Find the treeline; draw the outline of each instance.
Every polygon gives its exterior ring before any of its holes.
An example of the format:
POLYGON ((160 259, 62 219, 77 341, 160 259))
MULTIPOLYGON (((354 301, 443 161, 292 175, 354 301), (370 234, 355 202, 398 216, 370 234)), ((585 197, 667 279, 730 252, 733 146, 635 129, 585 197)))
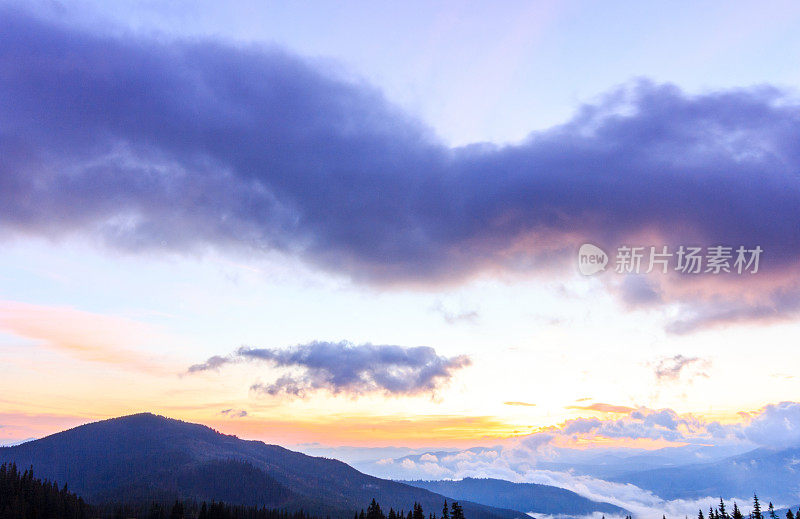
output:
POLYGON ((220 502, 203 503, 175 501, 172 505, 155 502, 150 504, 115 504, 91 505, 75 494, 69 491, 66 485, 59 487, 57 483, 35 478, 32 468, 22 471, 13 463, 9 464, 3 463, 0 467, 0 519, 91 519, 98 518, 121 519, 137 518, 144 519, 318 519, 302 511, 290 512, 283 510, 231 505, 220 502))
MULTIPOLYGON (((226 504, 222 502, 185 502, 180 500, 167 504, 158 502, 92 505, 68 490, 67 486, 59 487, 57 483, 35 478, 32 468, 20 472, 15 464, 0 464, 0 519, 94 519, 99 518, 116 519, 321 519, 302 511, 289 512, 285 510, 226 504)), ((427 518, 420 504, 415 503, 407 515, 402 511, 389 510, 388 517, 374 498, 367 509, 355 514, 355 519, 465 519, 462 507, 455 501, 449 507, 445 500, 441 518, 431 513, 427 518)))
POLYGON ((149 505, 131 504, 120 505, 112 504, 94 507, 96 514, 92 517, 100 517, 114 519, 130 519, 134 518, 143 519, 318 519, 302 511, 290 512, 283 510, 224 504, 226 503, 220 502, 203 503, 175 501, 171 506, 156 502, 149 505))
MULTIPOLYGON (((753 501, 753 509, 745 515, 734 500, 733 507, 729 513, 723 499, 720 499, 720 503, 716 508, 710 507, 707 519, 745 519, 745 517, 749 519, 780 519, 774 508, 773 504, 769 502, 766 512, 762 511, 762 506, 757 494, 754 494, 753 501)), ((797 514, 794 514, 791 509, 787 509, 785 516, 786 519, 800 519, 800 508, 798 508, 797 514)), ((702 510, 699 510, 698 519, 706 519, 702 510)))
MULTIPOLYGON (((362 508, 360 513, 355 514, 354 519, 426 519, 425 513, 422 507, 419 503, 414 503, 413 507, 407 514, 402 510, 398 512, 391 508, 386 515, 374 498, 365 512, 362 508)), ((457 501, 453 501, 449 507, 445 499, 443 506, 441 517, 437 518, 436 513, 429 513, 427 519, 465 519, 463 509, 457 501)))
POLYGON ((90 517, 91 509, 82 499, 69 491, 66 486, 59 488, 56 483, 34 478, 32 468, 21 473, 15 464, 1 464, 0 469, 0 519, 85 519, 90 517))

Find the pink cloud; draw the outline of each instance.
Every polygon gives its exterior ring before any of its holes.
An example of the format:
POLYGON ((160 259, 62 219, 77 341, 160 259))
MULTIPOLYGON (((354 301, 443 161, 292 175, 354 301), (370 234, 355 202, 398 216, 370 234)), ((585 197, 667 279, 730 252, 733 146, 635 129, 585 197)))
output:
POLYGON ((151 371, 158 367, 146 356, 133 350, 138 346, 154 341, 158 335, 151 327, 145 324, 119 317, 86 312, 69 307, 60 307, 37 305, 14 301, 0 301, 0 331, 34 341, 37 344, 88 361, 116 364, 151 371))

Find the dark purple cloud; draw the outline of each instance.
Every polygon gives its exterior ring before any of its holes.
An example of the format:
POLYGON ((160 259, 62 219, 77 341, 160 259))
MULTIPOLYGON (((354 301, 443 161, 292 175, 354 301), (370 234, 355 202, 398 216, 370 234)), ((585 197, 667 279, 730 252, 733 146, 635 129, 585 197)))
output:
POLYGON ((310 392, 326 390, 334 394, 345 393, 354 396, 369 393, 382 393, 394 395, 410 395, 433 392, 451 379, 455 371, 471 364, 468 356, 445 357, 437 354, 433 348, 421 346, 408 348, 394 345, 353 344, 345 341, 339 342, 316 341, 311 343, 280 349, 242 347, 227 357, 214 356, 204 363, 191 366, 188 371, 192 373, 218 369, 227 363, 250 362, 263 362, 278 368, 294 370, 281 376, 273 382, 252 384, 251 390, 273 396, 284 395, 303 397, 310 392))
POLYGON ((765 250, 758 287, 751 282, 677 293, 658 283, 628 283, 619 293, 638 302, 689 301, 686 315, 670 326, 678 333, 724 322, 797 314, 800 282, 794 275, 770 285, 769 277, 794 271, 800 249, 800 106, 776 88, 765 87, 690 95, 673 86, 641 81, 582 108, 565 124, 532 134, 525 142, 505 147, 482 144, 453 149, 443 145, 424 126, 388 103, 379 92, 359 82, 332 76, 283 51, 207 40, 175 41, 140 37, 116 38, 83 32, 32 16, 12 7, 0 8, 0 233, 57 237, 86 233, 119 250, 201 251, 210 247, 249 251, 278 250, 369 283, 449 283, 489 269, 535 270, 556 265, 572 266, 577 245, 586 240, 608 248, 647 237, 656 244, 759 245, 765 250), (736 291, 756 294, 744 301, 736 291))

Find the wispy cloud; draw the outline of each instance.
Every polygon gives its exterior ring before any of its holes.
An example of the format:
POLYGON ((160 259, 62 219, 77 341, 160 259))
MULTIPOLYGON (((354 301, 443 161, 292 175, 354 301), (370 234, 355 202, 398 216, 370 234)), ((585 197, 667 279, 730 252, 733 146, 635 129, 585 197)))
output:
POLYGON ((446 308, 441 302, 437 302, 432 309, 436 312, 441 315, 445 322, 449 324, 468 323, 473 324, 477 322, 480 316, 479 312, 476 310, 469 310, 453 311, 446 308))
POLYGON ((161 371, 167 369, 136 349, 143 345, 154 342, 159 334, 148 325, 120 317, 87 312, 69 307, 46 306, 12 301, 0 301, 0 330, 11 334, 29 339, 44 346, 84 360, 114 364, 119 366, 148 371, 161 371))
POLYGON ((241 362, 263 362, 278 368, 301 369, 301 374, 287 373, 270 383, 255 383, 250 388, 255 392, 272 396, 282 395, 302 398, 311 392, 326 390, 333 394, 345 393, 354 396, 370 393, 383 393, 389 395, 414 395, 434 392, 448 382, 456 371, 470 365, 471 361, 467 356, 446 357, 437 354, 433 348, 423 346, 415 347, 404 347, 392 345, 354 344, 345 341, 339 342, 316 341, 311 343, 280 349, 242 347, 227 357, 215 356, 203 363, 192 366, 187 370, 191 373, 218 369, 226 364, 241 362))
POLYGON ((192 365, 187 369, 188 373, 193 373, 205 371, 216 370, 234 361, 234 357, 230 356, 225 357, 216 355, 211 357, 202 363, 192 365))
POLYGON ((615 405, 603 403, 594 403, 594 404, 583 406, 567 406, 566 409, 595 411, 605 413, 627 414, 636 410, 633 408, 626 406, 615 405))
MULTIPOLYGON (((695 367, 704 368, 710 365, 710 361, 696 357, 687 357, 679 354, 672 357, 669 357, 659 360, 655 368, 655 375, 658 381, 674 381, 679 379, 682 373, 686 371, 691 367, 695 367)), ((708 374, 703 371, 695 371, 692 376, 708 377, 708 374)))
POLYGON ((236 418, 242 418, 248 416, 248 412, 244 410, 231 408, 220 411, 220 413, 229 417, 236 418))
POLYGON ((514 406, 533 407, 537 405, 535 404, 522 401, 505 401, 503 405, 514 406))

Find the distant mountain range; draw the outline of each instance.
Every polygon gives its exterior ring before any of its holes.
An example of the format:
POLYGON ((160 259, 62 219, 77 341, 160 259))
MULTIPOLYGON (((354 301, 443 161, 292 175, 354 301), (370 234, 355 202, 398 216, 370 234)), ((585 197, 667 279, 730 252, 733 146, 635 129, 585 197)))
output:
POLYGON ((784 505, 797 503, 800 499, 800 447, 779 449, 770 449, 760 448, 746 453, 707 463, 697 463, 675 467, 627 472, 610 479, 615 481, 629 483, 654 492, 664 499, 693 498, 708 496, 739 497, 750 497, 757 492, 761 497, 784 505))
POLYGON ((486 479, 466 478, 459 481, 404 481, 404 483, 422 488, 457 499, 468 499, 483 504, 503 508, 522 510, 536 514, 579 516, 591 514, 595 512, 616 515, 630 515, 628 511, 612 504, 593 501, 568 490, 546 485, 527 483, 517 483, 496 479, 486 479))

